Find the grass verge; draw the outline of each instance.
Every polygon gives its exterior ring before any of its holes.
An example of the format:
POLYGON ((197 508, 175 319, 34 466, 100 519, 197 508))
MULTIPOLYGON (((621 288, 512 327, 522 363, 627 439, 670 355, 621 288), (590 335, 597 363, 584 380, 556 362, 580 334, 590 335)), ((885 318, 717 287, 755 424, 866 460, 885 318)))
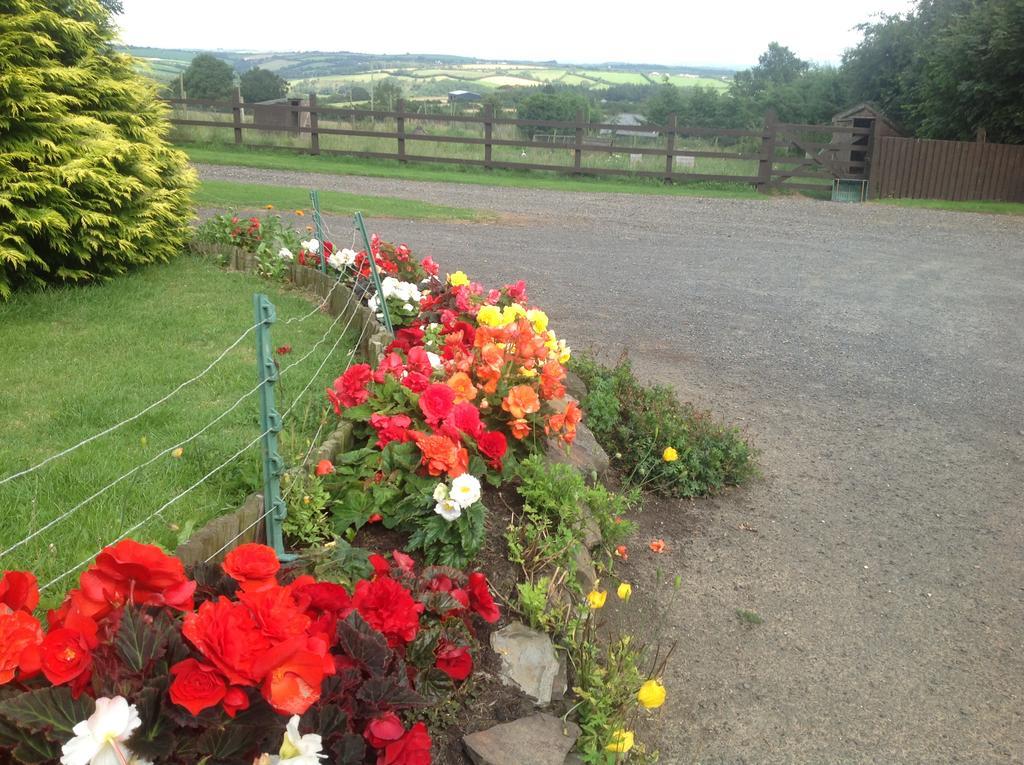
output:
POLYGON ((943 210, 948 211, 1011 215, 1024 215, 1024 203, 988 201, 958 201, 927 199, 880 199, 872 201, 877 204, 909 208, 943 210))
MULTIPOLYGON (((169 264, 150 267, 100 285, 18 294, 0 306, 0 347, 4 348, 5 382, 0 388, 0 411, 5 412, 5 430, 0 457, 0 478, 16 473, 142 410, 201 371, 253 323, 252 293, 265 292, 276 305, 279 319, 270 332, 274 346, 292 345, 292 354, 280 357, 282 364, 297 359, 326 335, 326 339, 305 362, 284 374, 278 387, 278 410, 296 404, 281 433, 281 452, 290 464, 306 451, 324 410, 323 388, 344 366, 354 338, 346 338, 331 352, 343 323, 328 331, 333 320, 320 312, 290 325, 283 320, 310 312, 311 302, 296 291, 245 274, 225 272, 209 261, 186 255, 169 264), (327 363, 300 400, 297 396, 326 357, 327 363)), ((255 333, 250 334, 208 374, 139 419, 34 472, 0 486, 0 552, 137 466, 187 439, 255 386, 255 333)), ((43 583, 81 562, 197 482, 259 435, 258 400, 253 394, 216 425, 183 448, 182 456, 164 455, 2 559, 0 569, 32 569, 43 583)), ((191 527, 236 506, 260 481, 258 444, 130 535, 172 549, 191 527)), ((68 576, 52 589, 59 594, 77 581, 77 575, 68 576)))
MULTIPOLYGON (((348 215, 360 210, 365 215, 377 218, 398 218, 428 220, 450 220, 480 222, 488 222, 498 219, 496 214, 484 211, 443 206, 420 201, 388 197, 367 196, 335 191, 323 191, 319 193, 321 212, 348 215)), ((226 181, 207 180, 202 182, 195 196, 197 204, 207 207, 251 209, 265 208, 269 204, 283 211, 308 208, 310 204, 309 189, 261 184, 249 184, 226 181)))
POLYGON ((275 149, 210 145, 183 144, 178 146, 185 151, 193 162, 211 164, 343 175, 355 175, 399 179, 555 190, 752 199, 764 199, 748 185, 699 182, 682 185, 666 185, 655 179, 571 177, 539 171, 484 170, 465 166, 423 165, 402 165, 396 161, 349 158, 330 155, 316 156, 275 149))

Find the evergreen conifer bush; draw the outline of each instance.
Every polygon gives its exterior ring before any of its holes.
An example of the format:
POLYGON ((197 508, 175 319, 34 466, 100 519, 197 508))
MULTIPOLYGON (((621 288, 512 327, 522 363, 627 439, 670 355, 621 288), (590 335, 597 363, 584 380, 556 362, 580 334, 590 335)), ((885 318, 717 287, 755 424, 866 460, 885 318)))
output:
POLYGON ((185 156, 165 142, 167 124, 153 87, 133 72, 130 58, 112 50, 113 33, 103 6, 95 0, 0 0, 0 300, 17 288, 48 283, 70 283, 107 278, 135 265, 167 260, 182 250, 187 239, 194 175, 185 156))

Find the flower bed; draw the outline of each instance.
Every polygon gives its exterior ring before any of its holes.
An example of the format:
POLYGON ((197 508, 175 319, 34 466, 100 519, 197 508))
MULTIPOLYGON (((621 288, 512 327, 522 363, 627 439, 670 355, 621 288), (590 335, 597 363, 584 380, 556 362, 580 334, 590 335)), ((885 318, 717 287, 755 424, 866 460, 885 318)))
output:
POLYGON ((330 761, 429 764, 431 739, 422 721, 407 726, 396 713, 421 707, 470 675, 475 651, 474 620, 495 621, 500 617, 483 574, 436 568, 415 571, 412 559, 395 550, 390 559, 371 555, 373 574, 348 588, 293 571, 284 573, 272 549, 254 543, 230 552, 220 569, 201 569, 190 580, 180 561, 154 546, 126 540, 103 550, 59 607, 46 613, 46 630, 32 613, 40 599, 33 574, 7 571, 0 582, 0 751, 9 750, 15 762, 108 763, 249 763, 273 750, 281 763, 314 763, 322 752, 330 761))
MULTIPOLYGON (((554 634, 584 695, 552 704, 551 712, 579 719, 581 752, 587 762, 618 762, 641 753, 632 733, 638 709, 660 707, 665 693, 653 674, 638 671, 645 651, 627 639, 606 654, 596 638, 597 613, 607 600, 589 553, 603 556, 596 567, 607 582, 630 525, 621 517, 632 501, 586 484, 571 468, 544 469, 552 445, 568 449, 576 439, 583 412, 564 392, 569 348, 551 331, 545 312, 530 304, 522 281, 489 290, 458 271, 442 278, 438 264, 374 237, 368 254, 312 240, 283 244, 263 235, 276 226, 229 220, 225 235, 234 247, 231 264, 313 288, 333 313, 354 312, 373 338, 362 350, 365 361, 340 372, 324 395, 340 426, 314 460, 289 472, 289 536, 302 561, 283 571, 269 548, 247 543, 229 553, 221 566, 198 565, 187 575, 180 560, 130 539, 102 552, 61 606, 40 622, 32 612, 39 601, 31 573, 9 572, 0 586, 0 759, 10 750, 15 762, 184 762, 308 765, 321 761, 390 765, 463 762, 462 736, 532 712, 535 701, 498 680, 504 661, 482 647, 500 618, 487 579, 498 579, 497 592, 529 622, 554 634), (397 331, 390 336, 375 320, 385 305, 397 331), (371 288, 371 258, 383 276, 380 296, 371 288), (582 543, 594 525, 597 538, 582 543)), ((624 604, 633 590, 625 581, 614 589, 624 604)))

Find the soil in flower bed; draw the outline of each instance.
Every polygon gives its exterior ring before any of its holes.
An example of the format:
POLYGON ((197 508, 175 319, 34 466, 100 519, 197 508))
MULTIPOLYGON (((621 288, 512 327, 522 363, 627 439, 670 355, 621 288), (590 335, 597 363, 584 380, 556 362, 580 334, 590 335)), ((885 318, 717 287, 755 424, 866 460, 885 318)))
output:
MULTIPOLYGON (((462 741, 465 735, 532 714, 537 710, 532 701, 517 689, 503 684, 499 677, 500 659, 490 648, 490 634, 503 627, 516 617, 508 611, 520 573, 518 566, 509 560, 504 533, 514 514, 522 510, 522 501, 513 485, 507 483, 499 489, 484 485, 483 500, 488 509, 486 542, 469 569, 482 571, 487 575, 502 613, 500 621, 493 625, 484 624, 476 631, 481 648, 474 657, 475 667, 471 678, 445 706, 429 710, 427 721, 433 741, 433 765, 464 765, 471 762, 465 752, 462 741)), ((382 553, 404 549, 406 536, 376 523, 362 527, 353 542, 356 546, 382 553)), ((569 705, 564 702, 555 702, 546 711, 554 715, 563 715, 569 705)), ((419 553, 413 553, 418 568, 425 565, 419 553)))

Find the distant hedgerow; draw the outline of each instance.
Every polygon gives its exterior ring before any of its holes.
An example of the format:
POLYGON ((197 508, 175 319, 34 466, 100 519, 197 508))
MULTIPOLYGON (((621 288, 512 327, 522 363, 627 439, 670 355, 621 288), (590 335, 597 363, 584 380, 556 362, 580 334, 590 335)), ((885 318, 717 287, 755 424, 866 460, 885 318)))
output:
POLYGON ((187 240, 194 175, 184 154, 167 144, 165 109, 156 99, 154 87, 133 72, 130 58, 114 51, 107 11, 95 0, 67 0, 59 4, 29 0, 0 0, 0 300, 19 287, 96 280, 122 273, 132 265, 163 261, 182 251, 187 240))

